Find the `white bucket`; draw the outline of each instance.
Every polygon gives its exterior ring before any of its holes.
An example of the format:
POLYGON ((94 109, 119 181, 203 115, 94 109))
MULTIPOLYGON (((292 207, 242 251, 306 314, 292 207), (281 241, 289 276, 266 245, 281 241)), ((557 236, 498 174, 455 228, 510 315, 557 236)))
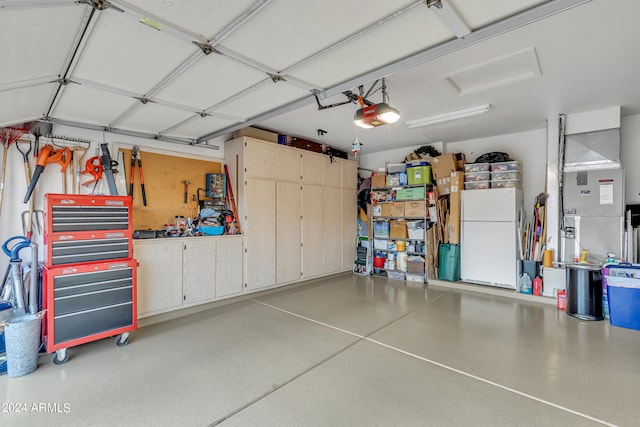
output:
POLYGON ((41 339, 41 323, 43 312, 35 314, 28 314, 20 316, 15 316, 7 320, 4 325, 6 353, 7 359, 7 370, 8 376, 13 378, 26 375, 34 371, 37 367, 38 355, 41 339))

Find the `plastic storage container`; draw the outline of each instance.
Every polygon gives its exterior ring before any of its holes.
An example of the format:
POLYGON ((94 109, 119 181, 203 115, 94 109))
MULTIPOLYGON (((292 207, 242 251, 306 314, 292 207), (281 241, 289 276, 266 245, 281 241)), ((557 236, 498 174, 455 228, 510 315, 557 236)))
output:
POLYGON ((413 187, 409 188, 404 188, 396 190, 396 200, 400 201, 401 200, 417 200, 424 199, 426 195, 424 187, 413 187))
POLYGON ((460 280, 460 246, 455 244, 450 244, 440 243, 439 248, 438 280, 455 281, 460 280))
POLYGON ((609 305, 602 310, 608 310, 610 323, 615 326, 638 330, 640 330, 640 265, 634 264, 623 263, 616 265, 609 265, 604 269, 603 286, 603 295, 606 288, 606 293, 609 305))
POLYGON ((405 280, 405 273, 401 272, 393 271, 387 271, 387 274, 390 279, 403 280, 405 280))
POLYGON ((491 180, 491 172, 485 171, 486 172, 481 172, 465 173, 464 178, 465 182, 487 181, 491 180))
POLYGON ((490 163, 469 163, 464 165, 464 170, 465 174, 469 173, 482 172, 486 172, 490 171, 490 163))
POLYGON ((427 165, 422 166, 413 166, 407 168, 407 179, 409 185, 424 184, 431 184, 431 167, 427 165))
POLYGON ((505 171, 501 171, 491 172, 491 180, 495 181, 500 180, 520 180, 521 178, 521 174, 519 170, 509 170, 505 171))
POLYGON ((511 161, 507 162, 501 162, 491 163, 491 172, 501 171, 520 170, 520 163, 517 161, 511 161))
POLYGON ((388 238, 390 229, 388 221, 375 221, 373 225, 373 228, 374 238, 388 238))
POLYGON ((490 181, 491 188, 520 188, 521 186, 521 181, 519 180, 512 179, 510 180, 504 180, 490 181))
POLYGON ((398 164, 387 164, 386 169, 387 167, 387 172, 388 174, 395 173, 406 172, 407 164, 405 163, 402 163, 398 164))
POLYGON ((465 190, 470 190, 489 189, 490 187, 490 181, 486 180, 488 181, 465 182, 464 184, 465 190))

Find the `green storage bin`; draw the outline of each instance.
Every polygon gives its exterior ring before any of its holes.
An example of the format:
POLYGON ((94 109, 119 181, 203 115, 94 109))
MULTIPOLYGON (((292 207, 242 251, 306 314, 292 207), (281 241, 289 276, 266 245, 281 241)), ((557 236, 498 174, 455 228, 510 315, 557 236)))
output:
POLYGON ((460 246, 456 244, 452 244, 440 243, 439 248, 439 259, 438 278, 439 280, 454 281, 460 280, 460 246))
POLYGON ((409 185, 424 184, 431 184, 431 166, 423 166, 411 167, 407 168, 407 172, 408 182, 409 185))
POLYGON ((402 188, 396 190, 396 201, 409 200, 419 200, 424 199, 426 195, 424 187, 413 187, 409 188, 402 188))

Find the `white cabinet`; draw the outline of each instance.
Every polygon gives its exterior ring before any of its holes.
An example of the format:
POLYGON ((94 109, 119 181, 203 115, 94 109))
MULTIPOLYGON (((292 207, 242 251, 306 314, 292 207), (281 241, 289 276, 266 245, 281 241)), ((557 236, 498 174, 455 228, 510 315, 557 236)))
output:
POLYGON ((340 271, 342 266, 342 224, 341 215, 342 211, 341 194, 341 190, 337 188, 324 187, 322 190, 322 223, 323 241, 324 263, 324 273, 334 273, 340 271))
POLYGON ((276 149, 275 179, 278 181, 299 182, 301 178, 301 173, 302 159, 300 151, 298 149, 285 146, 281 146, 276 149))
POLYGON ((328 156, 245 137, 226 142, 225 147, 225 162, 229 169, 246 244, 244 263, 244 281, 245 291, 253 291, 338 272, 351 270, 355 250, 357 171, 356 162, 335 158, 333 163, 328 156))
POLYGON ((184 239, 182 264, 183 266, 183 294, 184 303, 189 304, 215 298, 215 293, 216 264, 212 261, 216 259, 216 243, 215 239, 194 239, 184 239))
POLYGON ((207 302, 242 293, 243 289, 242 261, 243 257, 243 236, 197 237, 166 239, 133 240, 133 255, 139 264, 137 275, 137 295, 138 317, 141 318, 207 302))
POLYGON ((329 158, 327 156, 310 152, 302 152, 302 180, 303 184, 316 185, 323 185, 324 180, 325 164, 329 162, 329 158))
POLYGON ((301 280, 301 244, 302 240, 301 217, 301 188, 299 183, 285 182, 276 182, 276 253, 277 267, 276 274, 277 284, 284 284, 301 280))
POLYGON ((255 290, 275 285, 276 251, 276 189, 274 180, 247 178, 243 193, 245 198, 245 210, 243 230, 246 236, 247 247, 245 261, 246 274, 245 279, 245 287, 249 290, 255 290))
POLYGON ((302 254, 302 270, 304 280, 322 275, 324 271, 323 252, 323 230, 321 225, 323 215, 322 202, 323 198, 322 193, 322 187, 318 185, 303 185, 302 194, 302 239, 303 243, 302 254))
POLYGON ((329 187, 333 187, 337 188, 341 187, 342 173, 341 167, 340 160, 334 158, 334 162, 326 161, 324 167, 324 178, 323 185, 329 187))
POLYGON ((356 162, 350 161, 340 160, 341 170, 341 187, 345 189, 351 189, 358 190, 358 171, 356 162))
POLYGON ((133 248, 133 254, 139 265, 137 271, 137 305, 138 317, 144 317, 148 315, 166 311, 181 306, 183 301, 182 282, 182 241, 166 241, 162 238, 163 242, 151 241, 134 241, 133 248))
POLYGON ((218 299, 239 294, 243 292, 243 277, 242 273, 243 257, 243 236, 236 236, 216 239, 215 286, 215 297, 218 299))

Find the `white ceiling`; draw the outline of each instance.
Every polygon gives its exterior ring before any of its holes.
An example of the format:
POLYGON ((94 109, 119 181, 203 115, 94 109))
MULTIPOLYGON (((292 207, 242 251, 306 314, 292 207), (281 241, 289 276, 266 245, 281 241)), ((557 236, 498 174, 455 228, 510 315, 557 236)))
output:
MULTIPOLYGON (((640 28, 635 21, 640 14, 640 2, 633 0, 486 0, 443 0, 443 9, 428 8, 423 0, 327 0, 320 2, 293 0, 212 0, 168 1, 144 0, 119 1, 91 0, 0 0, 0 50, 8 59, 0 69, 0 127, 45 118, 57 122, 157 138, 173 142, 202 143, 211 138, 225 138, 232 130, 251 125, 317 141, 317 129, 326 130, 329 145, 348 151, 356 134, 363 144, 363 153, 439 141, 457 141, 542 128, 548 116, 622 105, 623 114, 640 113, 640 87, 637 83, 640 55, 635 54, 640 28), (354 103, 319 111, 311 91, 317 93, 323 105, 346 101, 342 91, 368 89, 375 80, 385 76, 390 104, 402 113, 398 124, 366 130, 353 127, 354 103), (492 104, 489 114, 417 129, 407 129, 403 122, 481 104, 492 104)), ((378 89, 367 99, 380 103, 383 97, 378 89)))

